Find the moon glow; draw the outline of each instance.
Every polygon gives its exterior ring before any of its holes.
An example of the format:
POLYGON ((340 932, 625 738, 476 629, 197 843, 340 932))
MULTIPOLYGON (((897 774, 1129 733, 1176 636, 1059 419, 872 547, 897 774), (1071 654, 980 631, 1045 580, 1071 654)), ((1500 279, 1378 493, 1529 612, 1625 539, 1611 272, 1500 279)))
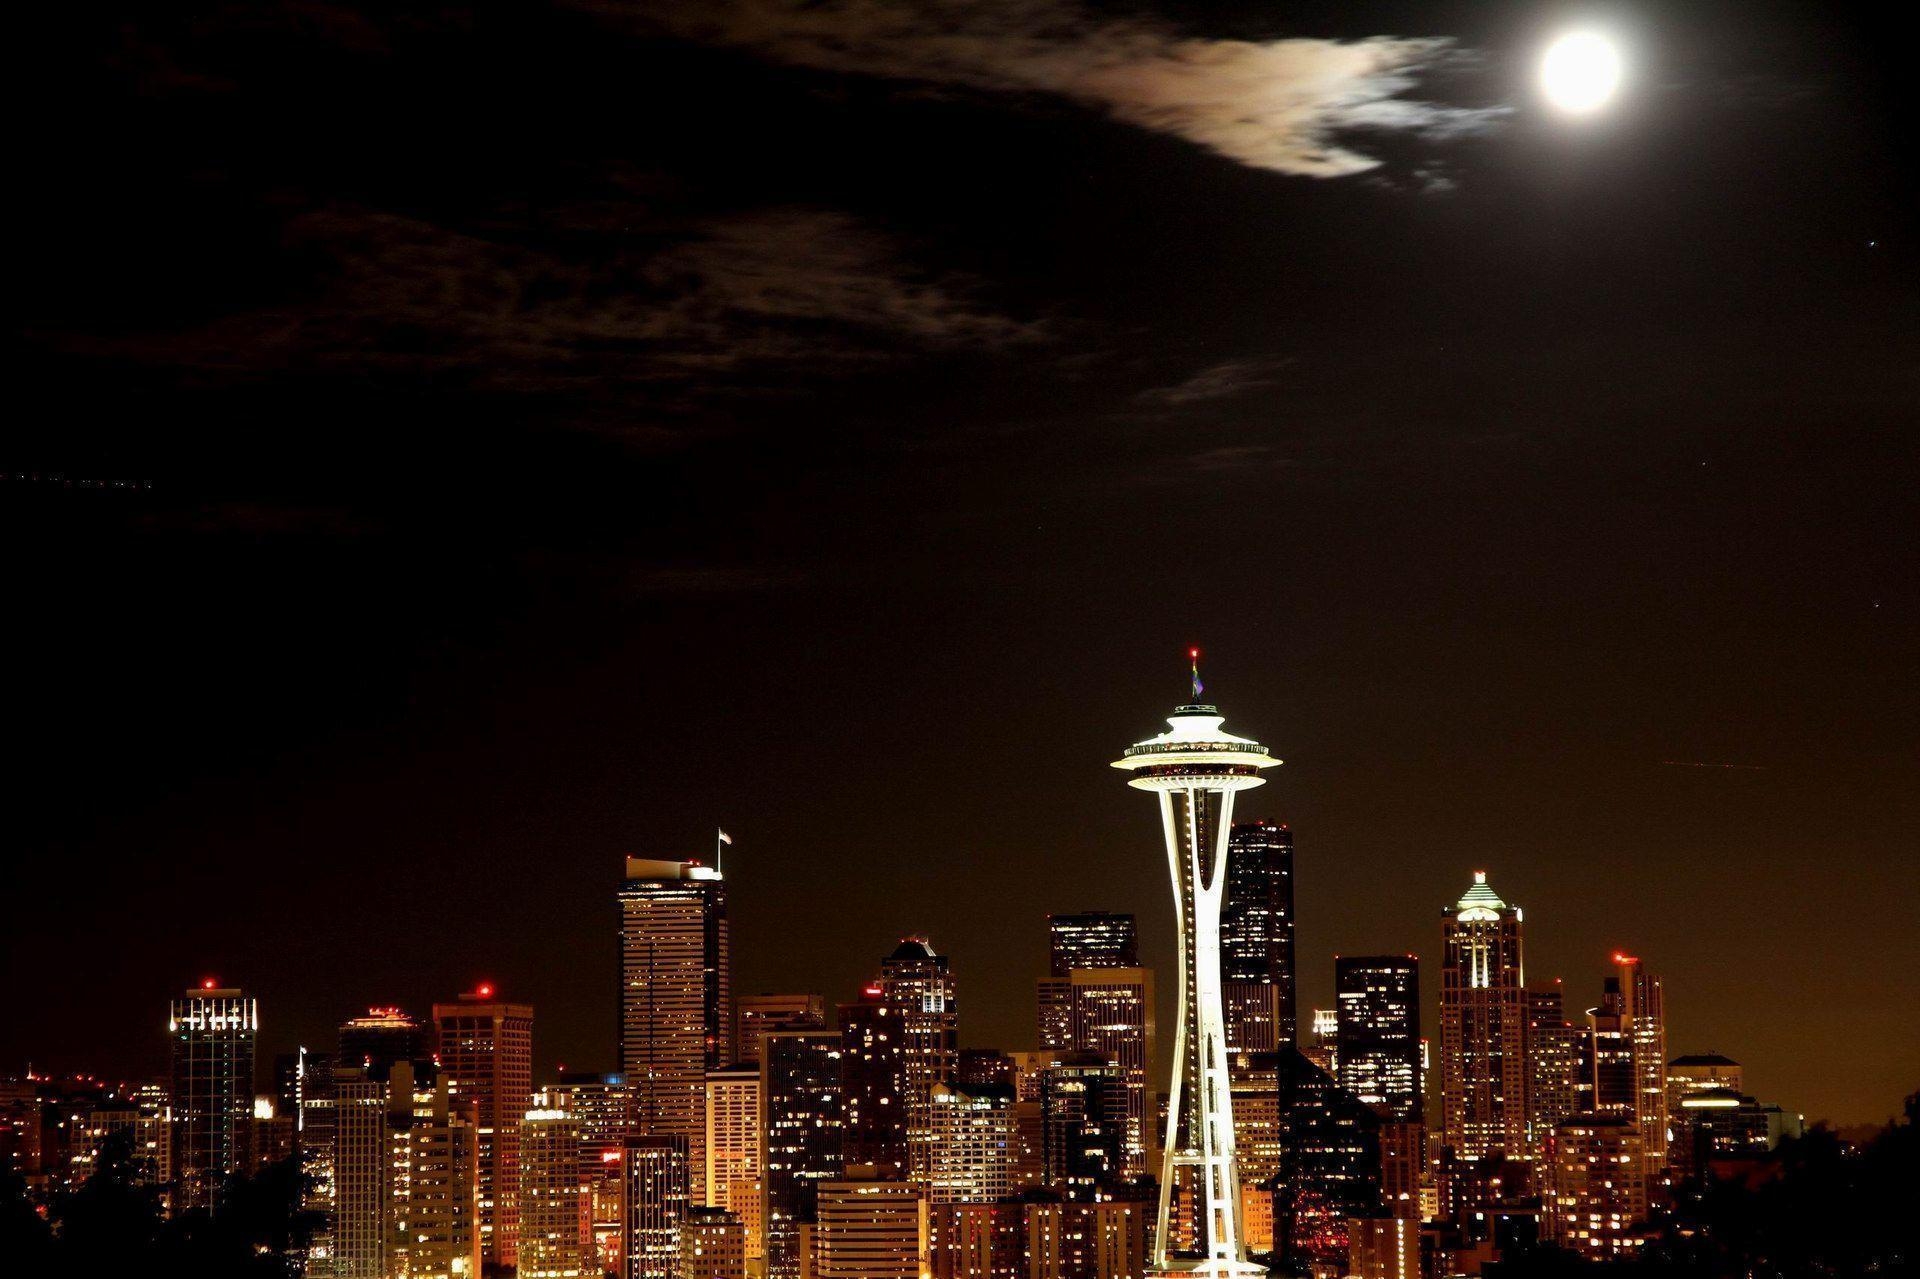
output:
POLYGON ((1614 96, 1622 77, 1621 57, 1615 44, 1603 36, 1590 32, 1573 32, 1559 37, 1547 49, 1540 65, 1539 83, 1548 100, 1559 110, 1573 114, 1588 114, 1601 108, 1614 96))

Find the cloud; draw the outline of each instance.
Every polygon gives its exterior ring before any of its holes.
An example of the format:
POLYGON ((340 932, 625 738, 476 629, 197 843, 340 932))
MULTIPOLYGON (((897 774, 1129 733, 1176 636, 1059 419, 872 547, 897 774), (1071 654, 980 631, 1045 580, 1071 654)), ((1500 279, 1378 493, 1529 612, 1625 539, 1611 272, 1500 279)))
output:
POLYGON ((1274 384, 1278 372, 1292 361, 1286 359, 1264 358, 1221 362, 1198 371, 1179 382, 1142 391, 1136 398, 1145 402, 1167 406, 1177 406, 1230 398, 1247 391, 1274 384))
POLYGON ((326 264, 317 294, 294 305, 255 309, 184 331, 98 340, 103 349, 131 348, 202 376, 326 368, 431 372, 486 386, 529 391, 650 385, 680 396, 725 394, 729 379, 771 370, 829 373, 911 354, 996 348, 1043 339, 1044 327, 994 312, 974 300, 972 281, 920 271, 889 236, 837 210, 782 206, 702 220, 644 236, 568 237, 544 239, 509 229, 469 229, 361 206, 336 205, 295 217, 285 232, 289 251, 326 264))
POLYGON ((1294 175, 1334 177, 1367 171, 1380 161, 1355 149, 1347 134, 1392 130, 1439 139, 1486 129, 1501 110, 1449 106, 1406 98, 1423 69, 1450 55, 1446 40, 1380 37, 1349 41, 1319 39, 1233 40, 1186 36, 1151 20, 1096 18, 1058 0, 711 0, 707 3, 649 7, 647 21, 685 39, 748 49, 779 61, 825 70, 1000 92, 1052 94, 1104 110, 1130 124, 1185 139, 1245 165, 1294 175))

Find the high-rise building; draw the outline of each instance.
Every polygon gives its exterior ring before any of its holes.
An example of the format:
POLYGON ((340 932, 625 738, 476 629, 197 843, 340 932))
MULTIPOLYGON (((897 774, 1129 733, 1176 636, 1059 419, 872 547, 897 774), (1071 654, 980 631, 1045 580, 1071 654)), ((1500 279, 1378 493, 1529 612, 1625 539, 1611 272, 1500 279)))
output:
POLYGON ((1738 1062, 1717 1053, 1683 1055, 1671 1059, 1667 1066, 1669 1116, 1678 1114, 1682 1100, 1690 1094, 1711 1089, 1723 1089, 1739 1094, 1743 1087, 1743 1071, 1738 1062))
MULTIPOLYGON (((1230 870, 1229 837, 1235 793, 1264 783, 1259 771, 1279 763, 1262 744, 1227 734, 1215 707, 1195 704, 1176 708, 1166 733, 1131 746, 1114 766, 1130 771, 1129 786, 1158 794, 1173 884, 1180 943, 1181 998, 1160 1180, 1154 1265, 1223 1275, 1261 1272, 1247 1262, 1240 1222, 1241 1206, 1234 1142, 1222 984, 1223 906, 1230 870), (1193 1203, 1191 1232, 1177 1241, 1170 1230, 1173 1203, 1179 1198, 1193 1203)), ((1201 690, 1195 651, 1195 700, 1201 690)))
POLYGON ((1131 1179, 1148 1173, 1155 1145, 1155 1110, 1151 1074, 1156 1058, 1155 992, 1152 969, 1076 969, 1070 976, 1073 1049, 1097 1054, 1119 1067, 1126 1100, 1126 1127, 1118 1174, 1131 1179))
POLYGON ((927 1200, 921 1191, 905 1181, 850 1179, 827 1180, 820 1185, 812 1275, 819 1279, 924 1279, 930 1273, 930 1248, 927 1200))
POLYGON ((1395 1217, 1354 1219, 1349 1224, 1349 1243, 1348 1274, 1351 1279, 1421 1279, 1420 1224, 1415 1218, 1395 1217))
POLYGON ((1233 1050, 1268 1051, 1294 1046, 1297 1040, 1293 837, 1286 824, 1256 821, 1234 824, 1230 837, 1225 896, 1221 911, 1220 938, 1223 996, 1228 1047, 1233 1050))
POLYGON ((461 994, 455 1003, 436 1003, 433 1008, 442 1070, 452 1078, 457 1093, 476 1107, 479 1150, 479 1218, 483 1263, 507 1267, 517 1264, 518 1168, 521 1122, 531 1103, 533 1007, 497 999, 492 985, 483 983, 472 992, 461 994))
POLYGON ((747 1230, 745 1224, 730 1210, 713 1206, 692 1208, 681 1229, 680 1279, 745 1279, 748 1274, 747 1230))
POLYGON ((1664 994, 1661 981, 1647 972, 1640 959, 1617 953, 1613 958, 1627 1016, 1633 1084, 1633 1117, 1643 1136, 1650 1175, 1657 1172, 1667 1164, 1669 1119, 1664 994))
POLYGON ((397 1062, 420 1063, 430 1062, 435 1054, 433 1029, 396 1006, 370 1007, 364 1016, 352 1018, 340 1026, 336 1065, 343 1068, 365 1068, 376 1078, 385 1078, 390 1067, 397 1062))
POLYGON ((636 1128, 644 1134, 683 1137, 689 1146, 693 1202, 704 1202, 704 1108, 706 1071, 731 1063, 734 1027, 726 888, 719 871, 694 862, 628 858, 620 892, 621 1004, 620 1071, 634 1091, 636 1128))
POLYGON ((551 1093, 536 1094, 534 1107, 523 1113, 518 1148, 517 1279, 598 1279, 602 1272, 598 1269, 592 1240, 589 1171, 583 1161, 580 1119, 563 1109, 553 1109, 551 1093))
POLYGON ((1129 913, 1082 912, 1048 915, 1050 976, 1063 979, 1076 969, 1139 967, 1136 917, 1129 913))
POLYGON ((582 1166, 587 1180, 590 1228, 596 1274, 624 1274, 624 1145, 633 1130, 632 1091, 622 1075, 587 1072, 563 1072, 560 1082, 546 1089, 549 1106, 564 1111, 579 1122, 582 1166))
POLYGON ((1138 968, 1137 922, 1132 914, 1102 912, 1049 915, 1049 975, 1038 982, 1038 1019, 1041 1047, 1048 1049, 1072 1048, 1072 988, 1070 977, 1075 969, 1138 968))
POLYGON ((1129 1130, 1128 1091, 1122 1067, 1100 1052, 1067 1051, 1040 1072, 1038 1107, 1041 1127, 1042 1185, 1074 1199, 1089 1199, 1121 1179, 1129 1130))
POLYGON ((744 1256, 757 1263, 763 1259, 762 1212, 764 1149, 761 1127, 761 1074, 758 1066, 742 1062, 707 1074, 706 1182, 710 1206, 728 1211, 741 1224, 744 1256))
POLYGON ((474 1109, 455 1100, 450 1078, 417 1069, 411 1060, 389 1062, 381 1076, 363 1066, 335 1070, 335 1201, 330 1245, 335 1279, 469 1279, 480 1271, 477 1213, 478 1147, 474 1109))
POLYGON ((1282 1052, 1279 1063, 1279 1084, 1282 1110, 1281 1171, 1275 1178, 1274 1225, 1276 1251, 1287 1273, 1298 1273, 1324 1266, 1336 1268, 1346 1263, 1349 1253, 1348 1221, 1386 1215, 1381 1193, 1381 1121, 1376 1111, 1339 1087, 1334 1078, 1298 1052, 1282 1052))
POLYGON ((1282 1105, 1280 1070, 1283 1055, 1281 1051, 1240 1052, 1233 1053, 1229 1071, 1246 1245, 1251 1252, 1264 1253, 1273 1249, 1272 1183, 1282 1166, 1285 1115, 1282 1105))
POLYGON ((1388 1120, 1402 1123, 1420 1121, 1424 1110, 1421 1086, 1418 962, 1414 956, 1336 957, 1337 1077, 1341 1086, 1363 1103, 1377 1107, 1388 1120))
POLYGON ((740 1061, 758 1065, 762 1059, 762 1046, 765 1035, 775 1030, 820 1028, 826 1025, 826 1001, 824 995, 808 993, 762 993, 736 996, 737 1049, 740 1061))
POLYGON ((1546 1216, 1551 1240, 1591 1261, 1613 1261, 1635 1256, 1645 1240, 1640 1227, 1648 1212, 1647 1160, 1641 1132, 1630 1116, 1620 1115, 1580 1115, 1562 1121, 1556 1130, 1546 1216))
POLYGON ((887 999, 884 986, 877 982, 866 986, 859 1001, 839 1005, 838 1014, 842 1046, 843 1152, 845 1166, 872 1166, 876 1179, 902 1179, 908 1175, 909 1143, 908 1036, 902 1009, 887 999))
POLYGON ((623 1154, 626 1193, 624 1254, 626 1266, 623 1279, 680 1279, 681 1228, 689 1213, 688 1141, 681 1135, 628 1137, 623 1154))
POLYGON ((1463 1160, 1526 1157, 1526 997, 1522 949, 1522 910, 1503 901, 1488 884, 1485 872, 1475 872, 1473 884, 1457 903, 1443 911, 1444 954, 1441 996, 1441 1054, 1443 1132, 1447 1145, 1463 1160))
POLYGON ((239 989, 222 986, 213 978, 172 1001, 169 1022, 171 1054, 172 1159, 176 1185, 175 1211, 216 1208, 224 1182, 241 1169, 240 1130, 253 1111, 253 1087, 259 1019, 256 1000, 239 989))
POLYGON ((933 1088, 952 1079, 957 1062, 957 993, 948 958, 937 954, 925 937, 907 937, 882 963, 881 985, 886 1002, 898 1010, 905 1028, 907 1048, 906 1065, 909 1176, 924 1189, 931 1169, 931 1105, 933 1088))
POLYGON ((313 1052, 302 1046, 292 1053, 278 1054, 275 1066, 275 1096, 281 1113, 293 1116, 296 1143, 301 1152, 307 1183, 302 1195, 303 1207, 324 1213, 330 1207, 332 1191, 333 1090, 334 1055, 326 1053, 313 1052))
POLYGON ((802 1272, 802 1232, 815 1222, 819 1185, 842 1172, 841 1038, 837 1031, 774 1031, 766 1036, 761 1073, 761 1087, 765 1159, 763 1215, 767 1273, 770 1279, 798 1279, 802 1272))
POLYGON ((1328 1074, 1337 1077, 1338 1009, 1315 1009, 1312 1013, 1309 1034, 1301 1046, 1301 1051, 1314 1064, 1328 1074))
POLYGON ((1554 986, 1531 989, 1526 994, 1527 1022, 1527 1146, 1529 1157, 1544 1167, 1549 1156, 1548 1148, 1558 1123, 1576 1112, 1581 1038, 1578 1030, 1565 1017, 1563 992, 1557 982, 1554 986))
POLYGON ((968 1089, 936 1083, 931 1097, 931 1161, 926 1181, 927 1200, 932 1203, 992 1202, 1011 1197, 1015 1190, 1015 1165, 1018 1151, 1013 1088, 989 1084, 968 1089))

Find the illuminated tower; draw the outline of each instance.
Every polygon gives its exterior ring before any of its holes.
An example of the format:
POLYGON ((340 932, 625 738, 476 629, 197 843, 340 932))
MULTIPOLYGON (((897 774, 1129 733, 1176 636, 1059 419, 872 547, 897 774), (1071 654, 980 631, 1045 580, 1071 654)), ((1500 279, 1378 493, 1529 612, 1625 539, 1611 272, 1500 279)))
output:
POLYGON ((482 983, 472 993, 462 993, 454 1003, 435 1003, 432 1014, 438 1030, 440 1062, 463 1098, 477 1107, 479 1155, 479 1216, 483 1261, 488 1266, 517 1264, 520 1127, 532 1099, 532 1006, 496 1000, 493 985, 482 983))
POLYGON ((259 1024, 256 1000, 238 989, 221 986, 211 978, 172 1001, 169 1023, 172 1063, 172 1159, 178 1186, 175 1211, 217 1208, 226 1179, 241 1170, 240 1132, 252 1106, 256 1042, 259 1024))
POLYGON ((1130 787, 1158 792, 1181 941, 1180 996, 1154 1247, 1154 1273, 1219 1276, 1263 1273, 1246 1261, 1241 1227, 1222 992, 1220 929, 1234 794, 1264 783, 1258 771, 1279 764, 1261 744, 1224 733, 1217 708, 1197 703, 1202 691, 1195 649, 1194 703, 1176 708, 1166 733, 1130 747, 1114 767, 1131 771, 1130 787), (1171 1207, 1176 1194, 1194 1205, 1188 1238, 1173 1240, 1171 1207))
POLYGON ((1473 1160, 1492 1158, 1524 1159, 1527 1153, 1525 1036, 1527 1007, 1522 951, 1522 911, 1501 899, 1488 884, 1485 872, 1475 872, 1473 884, 1457 903, 1443 910, 1442 1025, 1441 1064, 1444 1138, 1458 1158, 1473 1160))

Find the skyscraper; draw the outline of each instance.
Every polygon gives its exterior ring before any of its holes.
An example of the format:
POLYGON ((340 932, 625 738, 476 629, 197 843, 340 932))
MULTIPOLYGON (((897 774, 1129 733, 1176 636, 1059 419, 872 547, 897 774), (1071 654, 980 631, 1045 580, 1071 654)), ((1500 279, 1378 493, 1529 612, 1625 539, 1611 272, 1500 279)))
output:
POLYGON ((1526 1001, 1522 949, 1522 911, 1502 900, 1489 886, 1485 872, 1475 872, 1473 884, 1458 902, 1443 911, 1442 1029, 1441 1060, 1444 1139, 1458 1158, 1472 1160, 1494 1157, 1526 1157, 1526 1001))
POLYGON ((483 1262, 507 1267, 517 1264, 517 1236, 520 1128, 532 1098, 532 1006, 496 1000, 493 986, 483 983, 473 992, 461 994, 455 1003, 435 1003, 432 1014, 438 1030, 440 1062, 462 1098, 476 1106, 479 1165, 479 1221, 483 1262))
POLYGON ((1615 973, 1605 980, 1602 1004, 1590 1010, 1583 1091, 1586 1108, 1596 1114, 1623 1117, 1640 1129, 1642 1149, 1651 1173, 1665 1166, 1669 1111, 1662 983, 1647 973, 1638 958, 1615 954, 1615 973))
POLYGON ((924 1194, 909 1184, 896 1181, 845 1178, 826 1181, 820 1186, 813 1274, 820 1279, 923 1279, 930 1271, 928 1208, 924 1194))
POLYGON ((578 1120, 582 1163, 588 1186, 589 1215, 596 1274, 624 1272, 624 1142, 633 1130, 632 1091, 622 1075, 563 1071, 560 1082, 546 1089, 549 1104, 578 1120))
MULTIPOLYGON (((1279 764, 1262 744, 1224 733, 1223 718, 1213 706, 1193 704, 1176 708, 1166 733, 1132 746, 1114 766, 1130 772, 1129 786, 1158 793, 1173 885, 1180 942, 1180 999, 1155 1238, 1155 1268, 1216 1276, 1261 1273, 1247 1262, 1242 1236, 1222 993, 1221 924, 1234 796, 1240 790, 1262 785, 1260 770, 1279 764), (1181 1195, 1195 1204, 1193 1237, 1180 1248, 1171 1237, 1171 1207, 1181 1195)), ((1201 691, 1195 650, 1194 695, 1201 691)))
POLYGON ((841 1037, 836 1031, 777 1031, 766 1036, 761 1085, 766 1162, 763 1222, 769 1279, 796 1279, 801 1273, 802 1227, 810 1227, 815 1220, 819 1184, 840 1175, 842 1168, 841 1037))
POLYGON ((224 1181, 240 1169, 240 1129, 252 1113, 256 1045, 259 1023, 256 999, 211 978, 172 1001, 169 1022, 171 1046, 172 1161, 177 1187, 175 1210, 216 1208, 224 1181))
POLYGON ((1017 1147, 1013 1089, 1000 1084, 967 1088, 937 1083, 933 1089, 930 1108, 930 1164, 925 1189, 929 1203, 988 1203, 1010 1198, 1014 1194, 1017 1147))
POLYGON ((1221 915, 1220 936, 1223 995, 1229 1049, 1270 1051, 1297 1043, 1293 837, 1286 824, 1256 821, 1234 824, 1230 836, 1225 897, 1221 915))
POLYGON ((583 1161, 580 1118, 551 1106, 552 1094, 542 1093, 535 1097, 536 1106, 523 1114, 518 1151, 517 1279, 584 1279, 602 1274, 596 1264, 590 1226, 589 1171, 583 1161))
POLYGON ((391 1066, 399 1062, 430 1063, 434 1055, 434 1035, 431 1027, 396 1006, 370 1007, 366 1014, 346 1021, 340 1026, 336 1064, 343 1068, 364 1068, 377 1078, 384 1079, 391 1066))
POLYGON ((761 1074, 759 1066, 743 1062, 707 1074, 706 1182, 710 1206, 728 1210, 742 1226, 745 1256, 757 1263, 764 1258, 762 1203, 765 1154, 761 1118, 761 1074))
POLYGON ((1647 1159, 1641 1133, 1629 1116, 1588 1114, 1565 1119, 1557 1126, 1546 1206, 1547 1225, 1552 1240, 1592 1261, 1612 1261, 1636 1255, 1645 1238, 1637 1228, 1648 1212, 1647 1159))
POLYGON ((1581 1038, 1578 1031, 1565 1017, 1563 993, 1558 984, 1527 991, 1527 1115, 1529 1156, 1544 1166, 1553 1134, 1560 1121, 1575 1114, 1581 1038))
POLYGON ((704 1203, 704 1111, 706 1071, 732 1061, 733 1021, 726 889, 719 871, 697 863, 627 858, 625 880, 620 890, 621 1002, 620 1072, 634 1091, 636 1128, 644 1134, 683 1137, 688 1144, 693 1199, 704 1203))
POLYGON ((1414 956, 1336 956, 1337 1077, 1342 1087, 1363 1103, 1380 1109, 1384 1118, 1397 1122, 1415 1122, 1422 1118, 1418 962, 1414 956))
POLYGON ((1061 1049, 1072 1048, 1071 973, 1076 970, 1115 967, 1138 968, 1137 924, 1134 915, 1104 912, 1049 915, 1049 975, 1037 983, 1038 1023, 1042 1048, 1061 1049))
POLYGON ((957 1061, 957 994, 948 959, 936 953, 926 938, 908 936, 882 963, 881 985, 885 1002, 898 1009, 905 1029, 909 1176, 924 1188, 931 1171, 931 1105, 933 1087, 952 1079, 957 1061))
POLYGON ((809 993, 762 993, 736 996, 736 1043, 739 1061, 760 1064, 764 1036, 773 1030, 821 1028, 826 1025, 826 1001, 824 995, 809 993))
POLYGON ((623 1279, 680 1279, 680 1231, 689 1211, 688 1141, 681 1135, 629 1137, 623 1153, 626 1193, 624 1253, 626 1268, 623 1279))
POLYGON ((1070 975, 1071 1041, 1074 1050, 1096 1054, 1118 1067, 1126 1108, 1118 1174, 1127 1178, 1146 1174, 1155 1145, 1154 1090, 1150 1082, 1157 1050, 1154 981, 1150 968, 1076 970, 1070 975))
POLYGON ((903 1011, 888 1000, 880 982, 866 986, 859 1001, 839 1005, 843 1110, 843 1153, 846 1166, 870 1166, 878 1179, 904 1179, 908 1171, 908 1046, 903 1011))
POLYGON ((332 1238, 333 1272, 337 1279, 457 1279, 478 1274, 480 1266, 477 1214, 478 1145, 474 1109, 455 1100, 450 1079, 399 1059, 378 1074, 364 1066, 343 1068, 336 1072, 335 1203, 332 1238))

